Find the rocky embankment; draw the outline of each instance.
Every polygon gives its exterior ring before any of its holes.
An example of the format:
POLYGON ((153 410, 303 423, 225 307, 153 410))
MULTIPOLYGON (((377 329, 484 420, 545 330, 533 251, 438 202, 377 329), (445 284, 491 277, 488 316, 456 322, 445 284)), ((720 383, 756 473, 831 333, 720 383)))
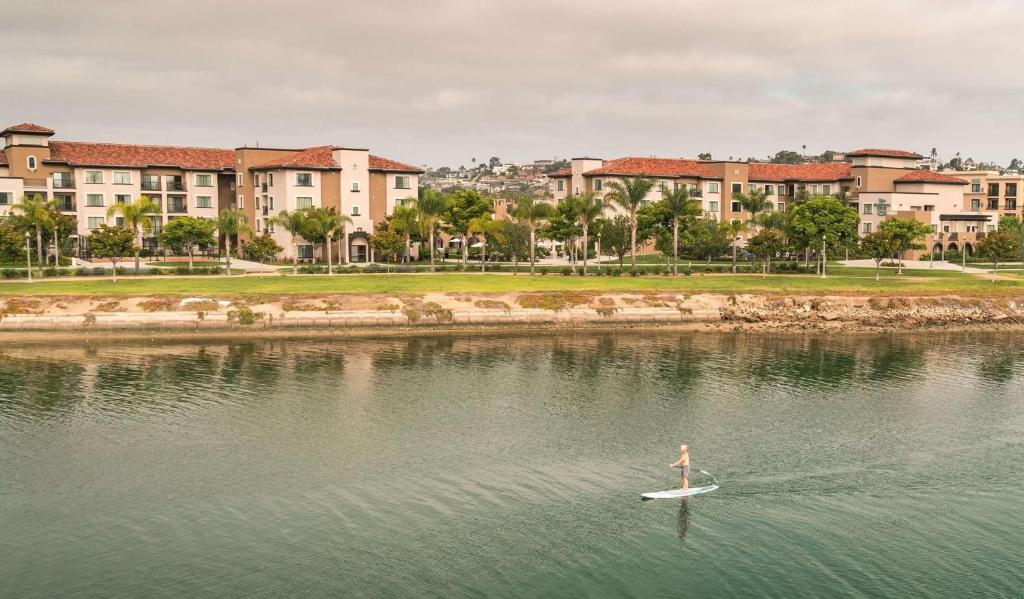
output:
POLYGON ((931 328, 998 328, 1024 324, 1024 299, 986 299, 951 297, 906 297, 795 296, 696 294, 657 292, 617 293, 554 292, 511 294, 345 294, 293 297, 10 297, 0 300, 0 330, 10 333, 116 331, 170 331, 196 333, 205 331, 260 332, 279 330, 367 331, 418 329, 559 327, 686 326, 695 328, 785 331, 820 330, 907 330, 931 328))

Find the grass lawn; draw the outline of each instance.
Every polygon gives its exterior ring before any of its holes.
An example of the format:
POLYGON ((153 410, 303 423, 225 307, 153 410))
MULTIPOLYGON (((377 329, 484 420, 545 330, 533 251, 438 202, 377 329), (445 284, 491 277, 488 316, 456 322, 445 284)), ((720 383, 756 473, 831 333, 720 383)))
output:
MULTIPOLYGON (((187 267, 188 263, 187 259, 185 260, 163 261, 155 261, 143 262, 147 266, 151 266, 174 267, 183 265, 187 267)), ((210 260, 194 260, 193 265, 197 267, 222 266, 226 263, 222 261, 210 260)), ((134 266, 133 261, 131 266, 134 266)))
POLYGON ((146 295, 157 294, 180 295, 291 295, 337 293, 513 292, 544 291, 662 291, 789 294, 940 295, 1001 296, 1024 295, 1024 277, 990 282, 984 275, 966 275, 954 271, 904 270, 904 276, 897 276, 894 269, 883 269, 881 281, 874 281, 874 269, 833 266, 825 279, 812 275, 774 275, 764 278, 757 274, 689 276, 597 277, 454 273, 424 274, 395 274, 389 277, 382 274, 267 276, 223 277, 219 276, 185 277, 121 278, 116 284, 105 278, 68 280, 46 279, 30 284, 22 281, 0 281, 0 295, 146 295))

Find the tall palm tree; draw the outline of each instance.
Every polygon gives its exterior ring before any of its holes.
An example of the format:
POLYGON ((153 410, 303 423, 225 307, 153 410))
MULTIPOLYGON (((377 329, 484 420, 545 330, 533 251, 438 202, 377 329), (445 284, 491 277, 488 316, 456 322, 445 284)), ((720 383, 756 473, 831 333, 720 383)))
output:
POLYGON ((316 221, 316 225, 319 230, 323 232, 324 244, 327 250, 328 274, 333 274, 332 255, 332 248, 334 237, 339 231, 343 230, 345 224, 353 222, 349 216, 340 214, 333 208, 325 209, 319 208, 310 211, 310 217, 316 221))
POLYGON ((631 270, 635 270, 636 260, 637 211, 643 204, 648 194, 656 183, 652 179, 641 177, 637 178, 627 178, 612 182, 608 185, 609 191, 606 195, 606 199, 616 203, 627 212, 629 220, 631 236, 630 240, 631 246, 631 270))
POLYGON ((150 233, 153 229, 152 215, 160 215, 160 206, 148 196, 143 195, 131 203, 116 203, 107 208, 107 217, 118 215, 123 218, 124 226, 135 233, 136 241, 134 257, 135 261, 134 273, 138 276, 140 269, 140 252, 144 234, 150 233))
POLYGON ((431 272, 435 272, 435 246, 434 242, 436 229, 440 217, 448 208, 450 204, 449 198, 429 188, 420 188, 420 192, 416 207, 421 237, 429 237, 430 251, 431 272))
POLYGON ((767 212, 771 209, 771 203, 763 187, 757 187, 744 194, 739 192, 733 193, 733 200, 738 201, 744 210, 749 213, 748 221, 752 227, 756 227, 760 215, 767 212))
POLYGON ((55 226, 50 203, 43 199, 41 195, 36 194, 31 197, 25 196, 16 204, 12 207, 12 211, 19 213, 29 225, 34 227, 36 234, 38 276, 43 278, 43 256, 42 233, 44 229, 49 230, 55 226))
POLYGON ((690 199, 688 187, 682 186, 671 191, 664 188, 662 201, 672 219, 673 227, 673 276, 678 276, 678 243, 680 223, 683 218, 691 215, 696 216, 700 209, 700 205, 690 199))
POLYGON ((481 272, 486 272, 486 254, 487 234, 491 229, 493 222, 489 216, 480 216, 470 220, 467 227, 467 238, 477 235, 481 235, 481 272))
POLYGON ((228 209, 220 212, 217 220, 219 232, 225 236, 226 264, 226 273, 231 276, 231 237, 248 233, 252 233, 247 224, 248 222, 247 217, 244 211, 239 209, 228 209))
POLYGON ((596 219, 601 216, 605 207, 604 199, 596 196, 593 192, 585 192, 578 195, 575 200, 576 204, 575 214, 577 223, 579 224, 582 230, 583 242, 583 275, 587 275, 587 264, 589 244, 589 229, 596 219))
POLYGON ((395 207, 394 211, 390 220, 391 224, 398 233, 404 237, 405 245, 405 257, 411 262, 411 234, 418 229, 418 217, 417 210, 412 206, 399 205, 395 207))
POLYGON ((293 266, 292 271, 292 275, 297 275, 298 271, 297 260, 297 241, 307 224, 307 214, 303 209, 291 211, 284 210, 279 213, 268 221, 268 224, 278 225, 288 231, 291 237, 291 249, 293 266))
POLYGON ((536 232, 542 223, 551 216, 553 210, 550 204, 532 195, 524 195, 519 198, 513 211, 513 216, 528 226, 530 237, 530 275, 535 274, 536 252, 536 232))
POLYGON ((746 223, 740 220, 732 220, 721 225, 729 236, 732 247, 732 256, 733 260, 732 267, 732 272, 734 275, 737 271, 737 246, 736 242, 739 235, 747 230, 746 223))

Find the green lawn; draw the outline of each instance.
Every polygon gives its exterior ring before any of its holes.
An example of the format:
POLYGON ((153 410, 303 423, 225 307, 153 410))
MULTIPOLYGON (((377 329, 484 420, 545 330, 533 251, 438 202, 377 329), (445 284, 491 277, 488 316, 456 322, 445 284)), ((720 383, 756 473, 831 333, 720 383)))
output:
POLYGON ((993 284, 983 276, 963 274, 951 271, 905 270, 903 276, 897 276, 894 269, 883 269, 881 281, 875 283, 873 269, 831 267, 829 278, 823 279, 813 275, 770 275, 767 279, 755 274, 694 276, 590 277, 551 275, 539 276, 499 274, 445 273, 435 274, 396 274, 389 277, 381 274, 273 276, 219 277, 166 277, 141 278, 123 277, 115 284, 108 278, 38 280, 31 284, 21 281, 0 281, 0 295, 135 295, 158 294, 183 295, 289 295, 337 293, 513 292, 520 291, 612 291, 677 290, 692 293, 706 292, 794 294, 916 294, 925 295, 948 294, 983 296, 1024 294, 1024 279, 1001 280, 993 284))

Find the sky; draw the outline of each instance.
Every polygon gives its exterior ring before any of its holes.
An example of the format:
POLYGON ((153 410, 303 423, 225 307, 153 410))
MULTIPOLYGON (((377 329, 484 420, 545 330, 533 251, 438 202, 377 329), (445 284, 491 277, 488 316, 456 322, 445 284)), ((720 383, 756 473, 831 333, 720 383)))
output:
POLYGON ((403 162, 455 167, 498 156, 509 162, 544 158, 644 156, 691 157, 709 151, 715 159, 765 157, 783 148, 812 153, 868 147, 903 148, 926 154, 935 146, 946 161, 955 154, 1005 164, 1022 156, 1024 88, 1024 7, 1019 2, 946 0, 771 1, 633 0, 626 2, 579 1, 405 0, 90 1, 8 0, 3 2, 0 125, 34 121, 57 130, 55 139, 208 146, 304 147, 328 144, 365 148, 403 162))

